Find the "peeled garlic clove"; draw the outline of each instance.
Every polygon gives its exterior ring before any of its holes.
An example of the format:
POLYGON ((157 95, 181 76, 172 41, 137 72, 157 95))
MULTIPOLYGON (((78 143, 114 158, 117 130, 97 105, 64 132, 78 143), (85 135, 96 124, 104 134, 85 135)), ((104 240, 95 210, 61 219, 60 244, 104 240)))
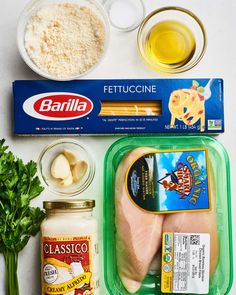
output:
POLYGON ((75 165, 76 164, 78 159, 77 158, 75 154, 71 151, 67 149, 66 148, 63 152, 68 161, 71 166, 75 165))
POLYGON ((54 160, 51 166, 51 175, 55 178, 60 179, 64 179, 68 178, 71 173, 70 166, 70 165, 66 157, 62 154, 59 154, 54 160))
POLYGON ((65 179, 64 179, 60 182, 61 186, 66 187, 71 186, 73 183, 73 178, 71 172, 68 177, 65 179))
POLYGON ((88 165, 86 161, 78 161, 72 168, 72 174, 74 182, 78 182, 83 178, 87 171, 88 167, 88 165))

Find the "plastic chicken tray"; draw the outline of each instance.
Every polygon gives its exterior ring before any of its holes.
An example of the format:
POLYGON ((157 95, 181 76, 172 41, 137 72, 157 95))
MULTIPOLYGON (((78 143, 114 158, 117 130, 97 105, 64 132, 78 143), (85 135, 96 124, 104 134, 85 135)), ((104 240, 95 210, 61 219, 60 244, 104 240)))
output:
POLYGON ((210 249, 208 291, 203 293, 197 292, 174 292, 170 291, 165 293, 200 294, 208 294, 217 295, 228 294, 231 287, 233 274, 232 267, 232 248, 229 161, 227 153, 221 144, 214 139, 205 136, 199 137, 190 136, 182 137, 129 137, 121 139, 112 145, 106 155, 105 161, 104 232, 104 256, 105 282, 110 295, 123 295, 132 293, 139 294, 164 294, 161 284, 163 278, 163 263, 161 267, 162 255, 162 234, 167 231, 185 233, 209 233, 211 242, 210 249), (180 163, 184 154, 191 164, 192 159, 188 152, 198 158, 199 169, 202 180, 202 191, 195 189, 200 182, 194 182, 196 166, 190 165, 188 177, 193 174, 189 191, 181 189, 181 183, 177 181, 183 170, 187 170, 187 165, 178 165, 175 171, 173 164, 175 153, 178 153, 180 163), (140 191, 145 185, 139 172, 147 163, 149 170, 157 169, 153 173, 157 179, 153 192, 159 196, 159 202, 156 201, 150 205, 150 195, 147 203, 148 196, 140 197, 140 191), (176 200, 168 203, 166 199, 161 199, 163 190, 169 193, 176 200), (158 168, 153 169, 153 150, 156 154, 155 157, 158 168), (158 218, 153 228, 148 228, 152 219, 158 218), (154 230, 159 240, 155 240, 152 235, 154 230), (195 211, 192 207, 198 203, 198 207, 195 211), (191 202, 194 194, 196 199, 191 202), (155 261, 156 256, 156 265, 150 262, 155 261), (181 212, 185 207, 186 211, 181 212), (205 163, 203 159, 205 154, 205 163))

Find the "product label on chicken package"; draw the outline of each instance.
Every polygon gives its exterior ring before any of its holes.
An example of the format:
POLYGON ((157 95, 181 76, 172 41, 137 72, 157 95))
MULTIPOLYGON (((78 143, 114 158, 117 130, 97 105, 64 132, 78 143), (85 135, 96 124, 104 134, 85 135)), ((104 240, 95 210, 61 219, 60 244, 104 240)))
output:
POLYGON ((42 277, 43 287, 45 295, 60 295, 64 294, 69 295, 94 295, 94 290, 96 287, 96 282, 93 282, 92 271, 92 244, 90 235, 83 237, 42 237, 42 258, 43 262, 42 277))
POLYGON ((210 255, 210 234, 190 233, 163 233, 162 256, 162 266, 161 289, 162 293, 181 293, 208 294, 209 292, 210 255))
POLYGON ((207 149, 195 149, 191 150, 179 150, 167 151, 163 150, 145 154, 141 157, 135 160, 128 170, 126 177, 126 182, 127 190, 131 199, 137 206, 143 210, 154 213, 170 213, 182 211, 210 211, 211 207, 210 192, 210 183, 208 157, 208 153, 207 149))

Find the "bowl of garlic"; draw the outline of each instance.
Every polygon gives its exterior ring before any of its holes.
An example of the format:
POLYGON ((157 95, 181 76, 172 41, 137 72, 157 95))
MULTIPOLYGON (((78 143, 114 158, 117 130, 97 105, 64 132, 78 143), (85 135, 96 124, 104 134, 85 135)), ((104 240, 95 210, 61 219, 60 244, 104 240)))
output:
POLYGON ((56 140, 44 148, 39 157, 38 162, 38 173, 40 180, 44 187, 54 194, 71 197, 82 193, 91 183, 95 174, 95 163, 93 158, 87 148, 79 143, 78 140, 68 139, 63 140, 56 140))

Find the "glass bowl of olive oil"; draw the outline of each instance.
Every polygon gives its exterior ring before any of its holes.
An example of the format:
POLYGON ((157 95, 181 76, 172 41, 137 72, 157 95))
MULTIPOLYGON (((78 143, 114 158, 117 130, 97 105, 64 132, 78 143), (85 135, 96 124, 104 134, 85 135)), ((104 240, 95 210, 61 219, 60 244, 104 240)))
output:
POLYGON ((138 34, 138 47, 141 55, 146 63, 154 69, 158 71, 173 74, 184 72, 194 67, 202 58, 206 49, 206 33, 202 23, 198 17, 188 10, 180 7, 165 7, 154 11, 145 18, 140 27, 138 34))

